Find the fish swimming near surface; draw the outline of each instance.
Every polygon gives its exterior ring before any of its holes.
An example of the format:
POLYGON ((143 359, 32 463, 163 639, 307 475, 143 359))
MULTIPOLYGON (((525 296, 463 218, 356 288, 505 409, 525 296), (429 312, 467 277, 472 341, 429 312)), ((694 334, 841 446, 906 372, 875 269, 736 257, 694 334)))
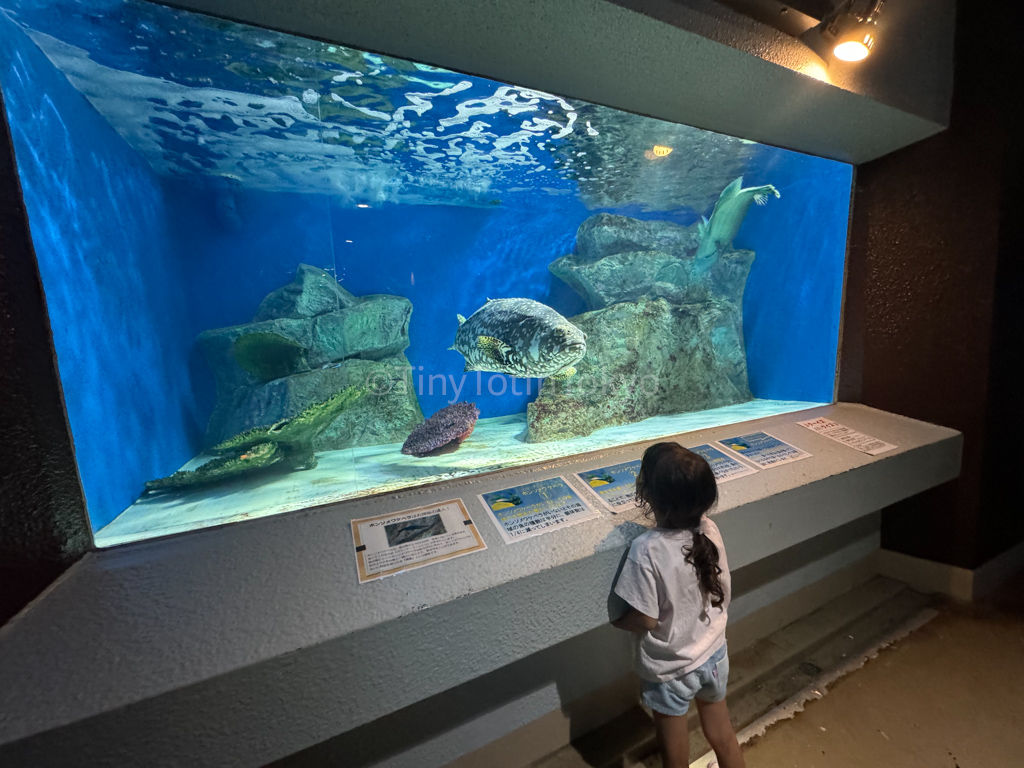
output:
POLYGON ((534 300, 522 298, 488 299, 487 303, 468 318, 458 315, 459 326, 452 349, 461 353, 465 359, 465 371, 484 371, 502 373, 523 378, 551 378, 557 380, 568 378, 577 372, 574 366, 586 353, 586 334, 553 309, 534 300))
POLYGON ((742 189, 743 178, 739 177, 729 184, 722 192, 712 212, 710 219, 704 218, 698 226, 700 241, 695 257, 698 262, 707 261, 721 250, 730 248, 751 204, 765 205, 770 195, 780 198, 781 194, 772 184, 742 189))

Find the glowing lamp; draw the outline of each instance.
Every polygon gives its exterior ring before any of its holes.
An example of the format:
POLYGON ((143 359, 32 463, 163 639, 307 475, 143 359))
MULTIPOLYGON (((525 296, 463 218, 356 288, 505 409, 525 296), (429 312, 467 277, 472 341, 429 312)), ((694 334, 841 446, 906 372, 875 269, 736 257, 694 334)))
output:
POLYGON ((844 0, 817 26, 806 31, 799 38, 827 62, 828 50, 835 59, 846 62, 861 62, 870 55, 874 46, 878 16, 884 4, 884 0, 844 0))
POLYGON ((652 152, 655 157, 664 157, 670 154, 673 150, 673 148, 665 146, 660 145, 656 145, 652 148, 652 152))
POLYGON ((849 62, 854 62, 864 60, 869 54, 874 41, 870 35, 866 35, 863 40, 854 40, 837 43, 833 49, 833 53, 837 59, 849 62))

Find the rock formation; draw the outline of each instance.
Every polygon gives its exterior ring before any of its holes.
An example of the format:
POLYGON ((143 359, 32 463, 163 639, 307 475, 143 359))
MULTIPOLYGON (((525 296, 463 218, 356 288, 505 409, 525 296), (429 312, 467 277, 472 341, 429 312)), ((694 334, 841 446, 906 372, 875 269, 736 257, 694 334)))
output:
POLYGON ((319 451, 402 441, 424 418, 408 380, 409 362, 403 352, 409 346, 408 327, 413 305, 403 297, 387 295, 352 296, 327 272, 304 264, 299 266, 295 280, 265 297, 252 323, 202 332, 198 341, 216 377, 217 401, 206 433, 208 447, 244 431, 286 419, 352 385, 367 389, 366 394, 321 431, 312 442, 314 450, 319 451))
POLYGON ((636 422, 652 416, 708 409, 751 400, 743 340, 742 311, 743 290, 755 253, 745 250, 721 249, 710 267, 699 267, 694 258, 700 243, 697 224, 687 227, 664 221, 647 221, 601 213, 584 221, 577 233, 576 252, 556 260, 549 268, 583 297, 589 310, 569 320, 587 334, 587 355, 576 365, 577 375, 563 382, 547 380, 536 400, 528 406, 528 440, 538 442, 587 435, 596 428, 636 422))

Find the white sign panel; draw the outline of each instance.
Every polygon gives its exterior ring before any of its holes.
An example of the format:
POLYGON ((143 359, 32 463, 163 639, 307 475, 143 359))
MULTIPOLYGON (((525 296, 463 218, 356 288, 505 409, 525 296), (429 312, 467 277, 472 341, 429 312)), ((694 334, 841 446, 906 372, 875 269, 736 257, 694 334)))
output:
POLYGON ((895 449, 897 446, 854 430, 826 418, 817 418, 812 420, 796 422, 801 426, 836 441, 862 452, 873 456, 895 449))
POLYGON ((449 501, 390 514, 351 521, 359 581, 363 583, 485 549, 486 545, 460 498, 449 501))

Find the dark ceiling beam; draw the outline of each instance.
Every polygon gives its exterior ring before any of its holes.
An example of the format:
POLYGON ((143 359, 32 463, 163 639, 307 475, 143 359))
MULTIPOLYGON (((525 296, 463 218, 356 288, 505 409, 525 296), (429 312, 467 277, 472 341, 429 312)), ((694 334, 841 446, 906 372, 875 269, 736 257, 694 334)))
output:
POLYGON ((820 22, 833 8, 833 0, 795 0, 791 2, 781 2, 777 0, 715 0, 720 4, 744 16, 765 24, 792 36, 797 37, 820 22))

